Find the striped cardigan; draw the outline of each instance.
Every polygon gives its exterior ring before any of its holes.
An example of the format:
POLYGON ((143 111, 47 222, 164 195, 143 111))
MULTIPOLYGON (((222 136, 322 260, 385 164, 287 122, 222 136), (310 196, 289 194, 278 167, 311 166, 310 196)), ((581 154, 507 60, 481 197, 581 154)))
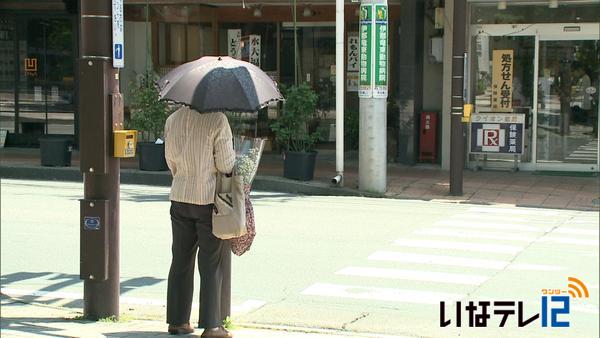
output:
POLYGON ((214 204, 214 198, 217 172, 228 173, 232 171, 235 160, 235 154, 232 143, 232 133, 226 116, 222 113, 201 114, 187 107, 182 107, 172 114, 167 120, 165 126, 165 152, 167 163, 173 176, 170 199, 174 201, 200 205, 214 204))

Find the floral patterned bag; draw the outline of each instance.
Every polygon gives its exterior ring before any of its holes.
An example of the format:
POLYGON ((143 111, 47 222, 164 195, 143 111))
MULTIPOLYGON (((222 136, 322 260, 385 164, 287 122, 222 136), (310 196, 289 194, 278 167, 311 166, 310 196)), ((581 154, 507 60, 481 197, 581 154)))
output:
POLYGON ((231 245, 231 250, 235 255, 240 256, 249 250, 256 234, 254 213, 252 204, 250 198, 251 185, 257 171, 264 146, 264 139, 241 136, 234 136, 234 148, 236 152, 236 160, 234 170, 237 174, 243 177, 244 185, 245 204, 246 234, 229 240, 231 245))
POLYGON ((246 184, 244 188, 245 196, 246 222, 247 233, 239 237, 230 239, 231 250, 235 255, 240 256, 249 250, 252 244, 254 238, 256 234, 255 225, 254 214, 252 204, 250 200, 250 186, 246 184))

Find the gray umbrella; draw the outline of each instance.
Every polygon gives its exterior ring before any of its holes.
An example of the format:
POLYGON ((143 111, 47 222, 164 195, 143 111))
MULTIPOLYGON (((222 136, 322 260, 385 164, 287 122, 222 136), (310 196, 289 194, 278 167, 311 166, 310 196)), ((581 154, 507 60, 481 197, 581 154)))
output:
POLYGON ((203 113, 221 111, 244 112, 254 112, 274 101, 284 100, 275 82, 259 68, 252 64, 228 57, 203 57, 197 60, 182 65, 172 70, 158 81, 160 92, 160 99, 190 106, 199 112, 203 113))

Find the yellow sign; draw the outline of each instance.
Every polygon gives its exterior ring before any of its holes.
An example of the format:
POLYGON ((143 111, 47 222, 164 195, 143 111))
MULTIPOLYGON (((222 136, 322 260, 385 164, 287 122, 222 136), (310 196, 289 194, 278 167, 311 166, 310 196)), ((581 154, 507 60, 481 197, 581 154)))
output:
POLYGON ((493 50, 493 57, 492 82, 491 108, 499 110, 510 110, 512 107, 513 81, 514 57, 514 50, 493 50))
POLYGON ((113 130, 114 138, 114 157, 120 158, 124 158, 135 157, 135 153, 137 138, 137 130, 113 130))

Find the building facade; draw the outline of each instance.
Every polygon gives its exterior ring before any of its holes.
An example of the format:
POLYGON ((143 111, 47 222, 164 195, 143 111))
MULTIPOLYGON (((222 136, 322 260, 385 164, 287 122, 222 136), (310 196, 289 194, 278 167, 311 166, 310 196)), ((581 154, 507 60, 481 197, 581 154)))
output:
MULTIPOLYGON (((466 101, 474 105, 474 115, 517 114, 523 122, 517 143, 523 148, 516 165, 523 170, 598 171, 598 85, 600 74, 600 3, 596 0, 516 0, 510 1, 468 0, 467 13, 460 13, 467 21, 467 62, 466 101), (508 65, 500 61, 510 56, 510 72, 496 73, 508 65)), ((291 1, 252 2, 223 0, 125 0, 125 67, 121 72, 121 89, 126 99, 131 86, 146 67, 150 66, 160 75, 185 62, 207 55, 231 55, 231 34, 239 34, 242 44, 252 36, 260 36, 259 65, 282 85, 291 85, 296 80, 310 84, 318 94, 319 122, 326 127, 335 121, 335 73, 335 4, 332 0, 299 1, 296 6, 298 50, 298 63, 294 59, 294 21, 291 1)), ((78 139, 77 50, 78 32, 77 1, 4 1, 0 6, 0 128, 9 131, 8 145, 34 145, 41 134, 63 134, 78 139)), ((453 0, 389 0, 389 91, 387 119, 388 160, 414 165, 423 160, 420 153, 425 127, 421 125, 421 112, 437 112, 436 157, 427 161, 448 169, 449 159, 453 0)), ((358 3, 348 2, 345 7, 345 104, 347 148, 357 146, 357 131, 350 130, 358 119, 357 69, 352 51, 358 36, 358 3)), ((493 146, 487 154, 466 152, 465 167, 511 168, 514 164, 514 152, 496 153, 493 146)), ((256 115, 255 134, 270 137, 269 121, 278 114, 275 109, 266 109, 256 115)), ((481 150, 483 127, 476 129, 464 123, 467 150, 481 150)), ((513 143, 513 130, 500 130, 498 142, 513 143)), ((499 123, 485 123, 489 130, 499 123)), ((242 59, 249 52, 241 47, 242 59)), ((334 140, 326 134, 324 142, 334 140)))

